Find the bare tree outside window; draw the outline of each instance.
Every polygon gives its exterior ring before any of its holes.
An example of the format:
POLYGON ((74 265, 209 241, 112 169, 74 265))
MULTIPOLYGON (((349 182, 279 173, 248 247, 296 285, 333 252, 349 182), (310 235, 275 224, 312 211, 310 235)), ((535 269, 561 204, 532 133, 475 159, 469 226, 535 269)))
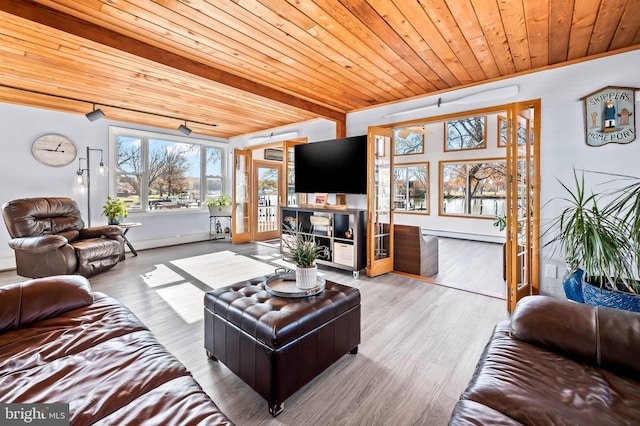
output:
POLYGON ((127 207, 131 209, 140 208, 140 196, 141 178, 143 171, 141 152, 142 141, 139 137, 119 136, 116 139, 117 164, 116 165, 116 178, 117 198, 122 200, 127 207))
POLYGON ((484 160, 480 162, 441 162, 442 187, 441 192, 441 215, 460 215, 489 216, 494 217, 504 215, 506 200, 506 161, 484 160))
POLYGON ((112 142, 116 152, 116 181, 117 195, 130 209, 149 210, 159 210, 193 208, 203 207, 203 200, 222 193, 224 186, 224 160, 226 149, 222 147, 207 146, 196 143, 180 142, 180 138, 160 138, 150 134, 143 136, 131 136, 145 132, 123 129, 121 133, 115 132, 112 142), (205 181, 205 189, 201 183, 205 181))
POLYGON ((485 141, 486 137, 486 116, 479 116, 475 117, 469 117, 445 122, 446 132, 445 151, 452 151, 474 149, 481 149, 486 147, 485 141))
POLYGON ((425 136, 423 133, 416 132, 409 129, 394 129, 394 155, 402 155, 419 154, 424 152, 425 136))
POLYGON ((421 164, 399 165, 394 167, 394 201, 393 205, 394 211, 403 211, 429 214, 429 163, 423 163, 421 164))

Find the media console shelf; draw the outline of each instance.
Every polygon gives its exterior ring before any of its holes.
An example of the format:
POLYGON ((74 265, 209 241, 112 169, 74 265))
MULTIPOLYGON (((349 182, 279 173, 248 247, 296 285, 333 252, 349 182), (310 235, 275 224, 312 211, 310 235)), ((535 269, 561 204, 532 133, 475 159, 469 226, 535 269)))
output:
POLYGON ((350 209, 342 209, 338 210, 321 208, 297 207, 281 207, 281 224, 280 228, 281 240, 281 253, 286 259, 288 254, 285 240, 295 238, 298 233, 308 238, 312 238, 316 243, 324 248, 323 256, 316 263, 351 271, 356 280, 359 276, 360 271, 366 267, 366 210, 350 209))

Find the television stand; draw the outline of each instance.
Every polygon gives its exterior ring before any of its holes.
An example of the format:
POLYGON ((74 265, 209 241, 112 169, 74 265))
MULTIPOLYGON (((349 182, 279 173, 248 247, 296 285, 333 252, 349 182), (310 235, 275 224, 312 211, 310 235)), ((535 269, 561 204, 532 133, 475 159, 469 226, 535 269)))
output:
POLYGON ((366 210, 344 208, 334 209, 325 205, 318 207, 313 207, 307 205, 298 207, 281 207, 281 224, 280 229, 281 245, 281 253, 284 258, 288 258, 286 239, 293 240, 301 233, 303 237, 313 239, 317 245, 324 247, 324 256, 316 260, 318 264, 337 268, 352 271, 354 279, 358 279, 360 271, 366 268, 366 210))

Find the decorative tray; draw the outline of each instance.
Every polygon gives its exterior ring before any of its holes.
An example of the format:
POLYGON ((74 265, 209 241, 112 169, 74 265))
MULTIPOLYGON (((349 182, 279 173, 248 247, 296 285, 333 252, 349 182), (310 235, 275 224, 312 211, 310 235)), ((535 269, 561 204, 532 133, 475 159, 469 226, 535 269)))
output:
POLYGON ((325 289, 326 283, 325 279, 321 277, 317 277, 317 285, 309 289, 301 289, 296 286, 295 271, 289 271, 284 273, 278 273, 268 278, 265 282, 265 287, 266 291, 275 296, 293 298, 299 298, 313 296, 322 293, 325 289))

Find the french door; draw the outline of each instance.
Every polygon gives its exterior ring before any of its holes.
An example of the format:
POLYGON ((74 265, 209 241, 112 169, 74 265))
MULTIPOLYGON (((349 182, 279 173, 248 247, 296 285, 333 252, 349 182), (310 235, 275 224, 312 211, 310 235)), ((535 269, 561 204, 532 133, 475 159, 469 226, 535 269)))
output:
POLYGON ((510 104, 507 113, 508 130, 507 135, 507 237, 506 241, 507 261, 507 297, 508 311, 512 313, 518 300, 525 296, 539 293, 539 216, 540 200, 539 196, 540 122, 540 100, 510 104))
POLYGON ((234 152, 234 187, 233 194, 232 243, 241 243, 251 241, 252 235, 252 225, 251 221, 252 213, 251 181, 252 175, 252 154, 251 150, 240 150, 236 149, 234 152))
POLYGON ((279 238, 279 206, 281 202, 281 164, 268 161, 264 161, 254 160, 253 164, 254 188, 254 194, 255 218, 254 223, 255 234, 253 239, 256 241, 262 241, 279 238))
POLYGON ((367 263, 366 272, 367 276, 376 276, 393 271, 393 221, 392 208, 393 136, 393 130, 379 127, 369 127, 368 136, 368 164, 367 168, 368 178, 367 263))

